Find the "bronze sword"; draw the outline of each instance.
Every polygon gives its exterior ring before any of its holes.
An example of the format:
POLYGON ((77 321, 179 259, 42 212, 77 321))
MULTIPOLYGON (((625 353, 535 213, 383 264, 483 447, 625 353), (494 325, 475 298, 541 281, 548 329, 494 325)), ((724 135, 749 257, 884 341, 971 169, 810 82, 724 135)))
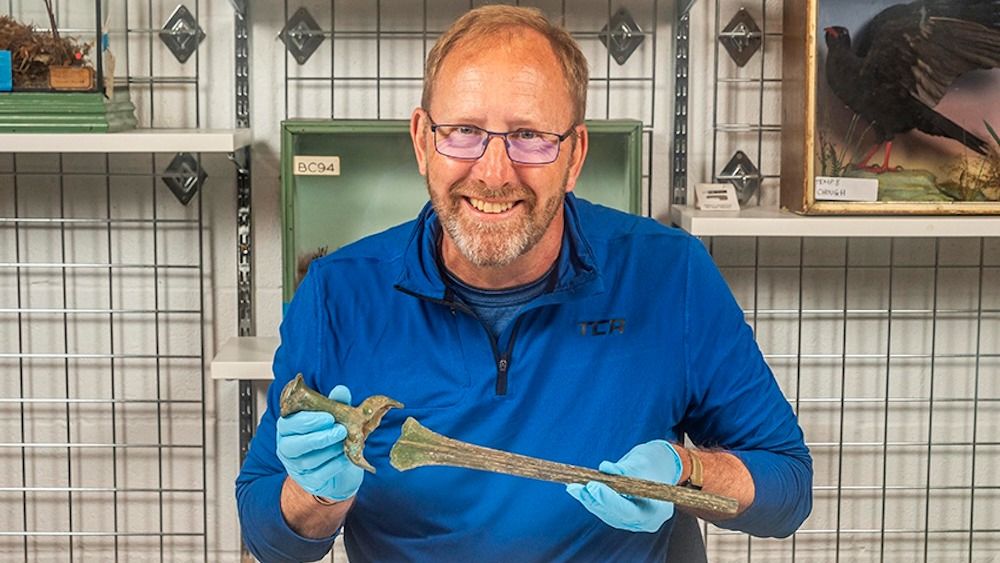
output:
POLYGON ((715 512, 734 516, 739 510, 738 502, 734 499, 697 490, 636 478, 605 473, 592 469, 554 462, 471 444, 441 435, 426 428, 410 416, 402 425, 402 433, 390 451, 390 463, 400 471, 428 465, 441 465, 474 469, 555 482, 585 484, 590 481, 602 482, 622 494, 672 502, 679 506, 715 512))

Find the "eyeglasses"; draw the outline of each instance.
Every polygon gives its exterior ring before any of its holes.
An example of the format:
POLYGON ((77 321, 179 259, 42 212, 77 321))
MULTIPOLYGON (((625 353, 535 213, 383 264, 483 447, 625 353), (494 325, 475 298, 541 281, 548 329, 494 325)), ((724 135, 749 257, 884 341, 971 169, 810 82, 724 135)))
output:
POLYGON ((464 124, 436 124, 428 113, 437 152, 448 157, 466 160, 476 160, 484 155, 491 137, 499 137, 503 138, 507 154, 511 161, 522 164, 550 164, 558 158, 561 143, 573 133, 574 127, 561 134, 524 129, 506 132, 497 132, 486 130, 476 126, 464 124))

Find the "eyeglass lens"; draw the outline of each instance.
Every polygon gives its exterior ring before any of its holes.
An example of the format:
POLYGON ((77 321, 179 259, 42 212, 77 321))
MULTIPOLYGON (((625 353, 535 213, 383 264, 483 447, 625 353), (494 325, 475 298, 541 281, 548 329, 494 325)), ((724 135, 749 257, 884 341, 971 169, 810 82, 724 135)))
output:
MULTIPOLYGON (((506 147, 509 158, 515 162, 531 164, 541 164, 553 162, 558 156, 560 141, 558 135, 529 131, 517 131, 506 134, 507 143, 506 147)), ((439 126, 435 130, 435 141, 437 150, 447 156, 464 159, 477 159, 484 155, 489 135, 486 131, 472 126, 439 126)))

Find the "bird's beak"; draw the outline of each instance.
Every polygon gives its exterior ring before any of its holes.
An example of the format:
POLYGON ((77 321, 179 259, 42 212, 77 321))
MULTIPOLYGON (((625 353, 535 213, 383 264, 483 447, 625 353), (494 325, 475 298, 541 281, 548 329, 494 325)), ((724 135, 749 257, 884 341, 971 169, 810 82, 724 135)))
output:
POLYGON ((823 29, 825 30, 824 31, 827 36, 831 36, 835 38, 839 35, 837 31, 834 27, 827 27, 823 29))

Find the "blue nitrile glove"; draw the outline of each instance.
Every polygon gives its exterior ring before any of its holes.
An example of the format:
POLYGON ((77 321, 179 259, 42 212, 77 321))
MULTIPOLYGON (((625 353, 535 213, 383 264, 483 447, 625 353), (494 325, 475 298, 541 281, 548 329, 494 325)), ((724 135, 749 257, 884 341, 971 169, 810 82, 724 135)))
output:
MULTIPOLYGON (((621 495, 605 484, 593 481, 586 485, 576 484, 567 484, 567 492, 576 499, 589 511, 612 527, 637 532, 656 532, 674 514, 674 504, 669 502, 621 495)), ((675 485, 682 472, 682 462, 676 450, 664 440, 655 440, 635 446, 616 463, 602 461, 598 469, 605 473, 633 477, 675 485)))
MULTIPOLYGON (((314 411, 301 411, 285 417, 280 417, 277 422, 276 433, 277 455, 293 480, 309 493, 338 501, 348 499, 356 494, 364 478, 364 470, 354 464, 346 457, 343 446, 347 433, 345 425, 337 423, 331 413, 314 411)), ((351 394, 347 386, 339 385, 330 390, 329 399, 351 405, 351 394)))

